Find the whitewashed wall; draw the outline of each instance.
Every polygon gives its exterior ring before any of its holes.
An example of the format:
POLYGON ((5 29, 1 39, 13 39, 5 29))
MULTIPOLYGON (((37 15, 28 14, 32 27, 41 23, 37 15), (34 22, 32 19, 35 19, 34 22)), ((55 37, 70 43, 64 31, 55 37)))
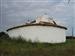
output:
POLYGON ((28 27, 23 27, 15 29, 8 31, 9 36, 11 37, 15 37, 22 36, 24 39, 31 40, 34 42, 35 41, 44 42, 55 43, 59 43, 67 41, 66 40, 66 36, 65 31, 67 30, 60 28, 49 26, 26 26, 28 27))

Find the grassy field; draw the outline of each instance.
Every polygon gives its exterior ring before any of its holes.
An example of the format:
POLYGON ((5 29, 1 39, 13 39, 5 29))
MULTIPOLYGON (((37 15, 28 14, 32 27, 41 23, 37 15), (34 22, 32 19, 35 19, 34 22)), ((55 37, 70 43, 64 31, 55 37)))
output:
POLYGON ((0 37, 1 38, 0 41, 0 56, 75 56, 75 39, 67 39, 66 43, 57 44, 43 43, 38 43, 40 42, 36 43, 38 42, 32 43, 33 42, 29 41, 28 42, 21 39, 22 38, 15 39, 5 38, 1 37, 3 38, 0 37))

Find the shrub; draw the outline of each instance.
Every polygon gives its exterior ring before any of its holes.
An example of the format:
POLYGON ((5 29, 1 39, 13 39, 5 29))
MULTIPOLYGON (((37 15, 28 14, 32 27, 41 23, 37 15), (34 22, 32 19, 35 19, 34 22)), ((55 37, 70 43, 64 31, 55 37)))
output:
POLYGON ((0 39, 10 39, 8 35, 9 34, 7 34, 4 32, 0 32, 0 39))

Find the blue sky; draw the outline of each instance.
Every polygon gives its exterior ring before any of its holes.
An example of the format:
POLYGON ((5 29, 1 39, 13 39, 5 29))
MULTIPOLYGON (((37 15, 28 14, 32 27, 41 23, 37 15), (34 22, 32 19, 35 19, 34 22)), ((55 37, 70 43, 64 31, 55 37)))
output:
MULTIPOLYGON (((67 35, 71 35, 72 33, 72 28, 71 30, 72 27, 75 28, 75 25, 74 27, 75 23, 75 18, 74 14, 75 10, 74 12, 75 8, 75 0, 70 0, 70 2, 68 5, 68 0, 0 0, 1 1, 0 4, 1 2, 0 9, 0 13, 1 11, 0 16, 0 31, 4 31, 9 28, 15 26, 23 24, 29 19, 29 20, 33 20, 37 18, 35 17, 38 16, 45 14, 43 13, 47 13, 48 15, 48 16, 52 17, 56 20, 61 22, 63 22, 59 24, 65 23, 63 24, 68 28, 67 35)), ((75 34, 75 29, 74 30, 74 36, 75 34)))

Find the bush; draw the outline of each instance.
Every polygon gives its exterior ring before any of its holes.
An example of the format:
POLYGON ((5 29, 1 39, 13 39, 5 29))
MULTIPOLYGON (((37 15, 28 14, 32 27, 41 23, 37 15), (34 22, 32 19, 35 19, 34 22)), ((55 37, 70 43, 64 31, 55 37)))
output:
POLYGON ((7 35, 5 32, 4 32, 0 32, 0 39, 9 39, 8 33, 7 35))

